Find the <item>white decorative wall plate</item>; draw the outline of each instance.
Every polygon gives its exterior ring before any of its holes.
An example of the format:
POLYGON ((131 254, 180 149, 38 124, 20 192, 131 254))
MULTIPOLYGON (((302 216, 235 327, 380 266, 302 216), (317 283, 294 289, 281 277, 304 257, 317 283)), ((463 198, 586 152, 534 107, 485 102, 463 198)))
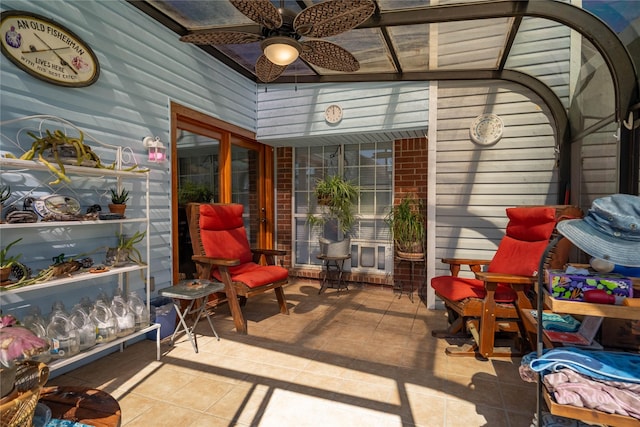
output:
POLYGON ((499 141, 503 134, 504 125, 500 117, 494 114, 482 114, 475 118, 471 124, 470 129, 470 137, 474 143, 482 145, 491 145, 499 141))

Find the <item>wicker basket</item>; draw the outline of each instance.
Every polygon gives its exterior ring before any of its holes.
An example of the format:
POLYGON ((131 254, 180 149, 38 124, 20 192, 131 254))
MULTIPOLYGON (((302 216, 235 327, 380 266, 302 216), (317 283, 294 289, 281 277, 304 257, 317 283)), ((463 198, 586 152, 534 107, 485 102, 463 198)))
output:
POLYGON ((39 399, 41 389, 47 381, 49 376, 49 369, 44 363, 30 362, 22 362, 18 367, 15 386, 16 390, 4 399, 5 400, 0 406, 0 427, 31 427, 33 423, 34 412, 39 399))
POLYGON ((423 260, 425 257, 424 252, 405 252, 398 250, 396 250, 396 256, 401 259, 408 260, 423 260))

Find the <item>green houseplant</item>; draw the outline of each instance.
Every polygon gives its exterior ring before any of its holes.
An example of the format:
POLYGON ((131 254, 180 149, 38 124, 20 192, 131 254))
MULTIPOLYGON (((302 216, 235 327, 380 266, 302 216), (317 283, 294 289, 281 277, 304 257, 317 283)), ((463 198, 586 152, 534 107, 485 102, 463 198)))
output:
POLYGON ((425 231, 425 222, 426 216, 424 203, 414 195, 408 195, 403 197, 397 205, 393 206, 385 218, 385 222, 389 225, 396 253, 400 257, 411 258, 422 257, 424 253, 425 231))
POLYGON ((119 189, 115 188, 110 188, 111 196, 111 204, 108 205, 110 212, 120 214, 124 216, 124 213, 126 209, 126 202, 129 198, 129 191, 124 188, 119 189))
POLYGON ((11 247, 23 239, 20 238, 10 243, 4 248, 0 250, 0 283, 8 282, 11 271, 12 266, 18 263, 18 261, 22 254, 20 254, 13 256, 8 256, 8 253, 11 247))
POLYGON ((185 205, 188 203, 193 202, 210 203, 213 201, 214 193, 206 184, 197 184, 191 181, 187 181, 180 185, 178 192, 178 201, 179 205, 185 205))
POLYGON ((339 256, 348 254, 350 243, 349 234, 356 221, 355 206, 358 196, 358 187, 351 182, 336 175, 326 177, 317 181, 314 192, 317 202, 312 208, 307 216, 307 222, 313 228, 324 230, 325 224, 333 223, 345 238, 334 247, 328 246, 333 243, 324 237, 320 239, 321 251, 323 255, 332 256, 339 256))
POLYGON ((113 266, 120 266, 125 265, 131 262, 141 265, 145 264, 139 251, 135 246, 135 245, 143 240, 146 235, 146 231, 141 232, 137 231, 134 235, 130 236, 122 234, 118 234, 118 242, 117 247, 107 248, 106 260, 106 264, 113 266))

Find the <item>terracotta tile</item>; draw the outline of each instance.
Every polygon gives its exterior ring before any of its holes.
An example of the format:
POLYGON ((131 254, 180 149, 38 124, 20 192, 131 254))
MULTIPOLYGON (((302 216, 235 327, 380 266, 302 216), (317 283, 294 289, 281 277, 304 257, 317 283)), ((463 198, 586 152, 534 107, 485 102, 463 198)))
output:
POLYGON ((446 403, 446 421, 444 425, 448 427, 473 426, 492 427, 509 427, 509 422, 503 409, 499 408, 490 407, 482 405, 475 405, 455 400, 448 399, 446 403))
POLYGON ((518 385, 513 384, 502 384, 500 387, 505 410, 513 412, 518 412, 531 413, 536 411, 536 394, 537 388, 535 384, 522 382, 518 385))
POLYGON ((294 281, 285 290, 290 302, 290 316, 279 314, 273 295, 266 294, 251 299, 245 308, 249 326, 249 335, 238 335, 226 305, 216 308, 212 323, 222 339, 216 340, 208 324, 201 321, 196 330, 199 350, 196 354, 184 335, 171 347, 166 340, 161 343, 162 359, 155 361, 155 341, 145 340, 51 380, 50 384, 77 385, 104 389, 118 400, 123 411, 122 427, 152 426, 273 426, 306 425, 357 426, 361 425, 392 426, 528 426, 535 410, 535 385, 524 383, 518 375, 519 358, 496 358, 486 361, 463 357, 448 357, 444 351, 449 342, 431 337, 431 331, 447 327, 445 311, 428 310, 415 294, 412 303, 405 293, 400 299, 391 289, 372 286, 351 286, 348 292, 327 291, 319 296, 317 281, 294 281))
POLYGON ((147 427, 151 425, 158 427, 187 426, 194 422, 198 417, 198 413, 186 407, 181 407, 168 404, 165 402, 158 402, 145 411, 134 416, 132 420, 123 425, 130 427, 147 427))

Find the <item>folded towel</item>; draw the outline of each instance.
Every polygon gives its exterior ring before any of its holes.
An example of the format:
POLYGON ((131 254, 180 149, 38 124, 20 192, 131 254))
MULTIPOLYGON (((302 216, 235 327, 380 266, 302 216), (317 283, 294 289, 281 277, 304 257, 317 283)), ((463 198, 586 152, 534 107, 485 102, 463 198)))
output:
MULTIPOLYGON (((542 318, 543 318, 542 324, 544 329, 553 331, 566 332, 576 332, 580 326, 580 322, 572 316, 567 314, 563 315, 555 313, 551 313, 543 312, 542 318)), ((537 318, 537 310, 532 310, 531 313, 534 318, 537 318)))
POLYGON ((532 359, 529 365, 531 369, 542 374, 558 371, 563 368, 568 368, 592 378, 635 383, 640 383, 640 354, 622 352, 592 351, 571 347, 548 349, 541 357, 532 359))

